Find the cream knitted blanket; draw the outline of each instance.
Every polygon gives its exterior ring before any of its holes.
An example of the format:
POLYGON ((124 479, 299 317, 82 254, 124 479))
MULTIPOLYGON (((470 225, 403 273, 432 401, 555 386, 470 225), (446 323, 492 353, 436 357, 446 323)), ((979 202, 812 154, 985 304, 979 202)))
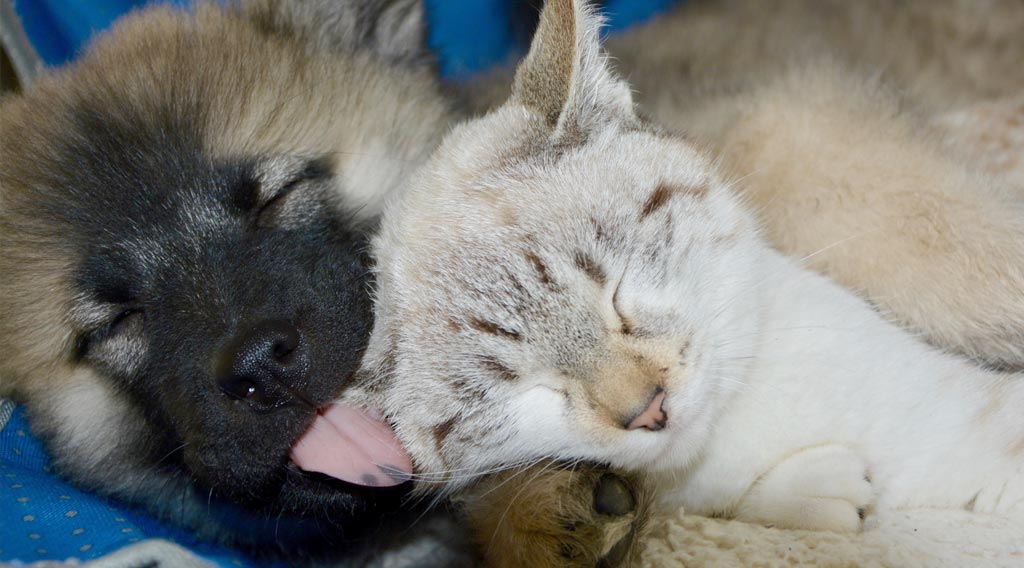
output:
POLYGON ((1011 519, 956 510, 914 510, 888 513, 883 516, 870 517, 864 532, 850 534, 772 529, 743 522, 704 518, 681 513, 659 522, 646 544, 643 560, 644 567, 660 568, 739 567, 881 567, 1024 568, 1024 518, 1011 519))

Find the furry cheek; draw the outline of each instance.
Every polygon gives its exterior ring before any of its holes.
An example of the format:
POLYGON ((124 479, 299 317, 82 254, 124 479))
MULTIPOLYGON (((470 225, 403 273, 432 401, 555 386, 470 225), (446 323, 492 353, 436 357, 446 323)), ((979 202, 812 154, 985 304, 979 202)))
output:
POLYGON ((662 449, 666 442, 666 437, 627 431, 610 427, 602 420, 596 420, 586 412, 586 403, 573 404, 573 394, 565 390, 539 385, 526 391, 510 403, 510 415, 515 417, 516 441, 502 446, 494 461, 507 463, 515 459, 531 460, 541 457, 569 460, 587 459, 601 461, 621 461, 623 466, 633 468, 636 460, 662 449))
POLYGON ((130 404, 91 369, 80 367, 73 372, 65 386, 51 398, 51 403, 40 410, 47 415, 48 420, 43 422, 42 429, 52 429, 53 439, 59 450, 57 454, 62 465, 90 476, 103 476, 115 454, 126 452, 135 445, 137 440, 130 434, 143 431, 142 418, 130 404), (122 437, 112 438, 108 432, 122 432, 122 437))
POLYGON ((514 417, 517 432, 522 444, 520 451, 526 459, 549 455, 555 457, 566 457, 560 454, 573 453, 573 447, 578 445, 575 432, 579 429, 574 422, 572 409, 568 402, 568 395, 566 391, 543 385, 538 385, 529 389, 511 401, 509 415, 514 417))

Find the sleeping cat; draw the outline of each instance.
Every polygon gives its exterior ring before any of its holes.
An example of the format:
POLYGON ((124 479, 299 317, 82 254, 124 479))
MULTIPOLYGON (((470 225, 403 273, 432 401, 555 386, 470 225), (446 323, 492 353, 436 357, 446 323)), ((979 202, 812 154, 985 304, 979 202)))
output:
POLYGON ((609 50, 638 93, 637 102, 644 115, 709 145, 731 177, 744 179, 737 189, 756 213, 769 244, 789 255, 808 258, 806 266, 861 294, 893 322, 919 333, 932 344, 1007 370, 1024 370, 1024 195, 1013 187, 1012 169, 1023 152, 1006 133, 1024 124, 1020 99, 1024 81, 1024 53, 1024 2, 996 0, 984 3, 943 0, 896 2, 888 0, 712 0, 687 2, 664 17, 609 43, 609 50), (966 114, 972 117, 973 126, 948 122, 966 114), (973 130, 983 133, 974 140, 964 138, 973 130), (943 138, 954 143, 943 149, 943 138))
POLYGON ((487 473, 551 458, 570 462, 585 460, 650 474, 660 505, 793 528, 855 531, 872 508, 966 507, 985 512, 1018 513, 1024 509, 1024 377, 980 368, 929 346, 886 321, 859 297, 768 247, 748 209, 708 156, 689 143, 636 117, 628 87, 611 73, 598 45, 598 19, 579 1, 550 0, 530 52, 518 71, 510 102, 487 116, 454 129, 400 201, 391 205, 375 243, 378 279, 376 323, 364 364, 378 377, 353 396, 384 409, 417 464, 422 488, 456 491, 487 473))
MULTIPOLYGON (((609 40, 607 49, 634 89, 640 113, 705 145, 721 159, 721 170, 732 179, 744 179, 736 188, 756 213, 769 244, 788 255, 807 258, 806 266, 861 294, 894 323, 917 332, 934 345, 1004 369, 1024 370, 1024 187, 1012 179, 1014 168, 1023 168, 1021 145, 1012 135, 1024 127, 1024 65, 1024 2, 996 0, 984 3, 944 0, 897 2, 887 0, 689 0, 653 21, 609 40)), ((506 100, 511 77, 504 79, 504 98, 490 79, 477 84, 495 103, 506 100)))

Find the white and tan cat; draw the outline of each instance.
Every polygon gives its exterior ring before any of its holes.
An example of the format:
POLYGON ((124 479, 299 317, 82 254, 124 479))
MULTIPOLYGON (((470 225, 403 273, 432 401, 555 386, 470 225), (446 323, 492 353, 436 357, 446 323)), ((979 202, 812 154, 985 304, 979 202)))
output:
POLYGON ((510 102, 488 116, 455 128, 403 197, 387 213, 375 245, 378 277, 377 320, 365 361, 378 378, 354 397, 383 408, 426 479, 456 491, 484 473, 546 459, 602 462, 628 471, 651 472, 660 504, 787 527, 854 531, 871 508, 968 507, 981 511, 1018 514, 1024 505, 1024 377, 983 369, 926 344, 888 322, 859 297, 770 248, 747 207, 704 152, 636 117, 628 87, 611 73, 597 43, 598 19, 577 1, 550 0, 530 53, 519 69, 510 102))
MULTIPOLYGON (((917 0, 894 2, 887 0, 690 0, 650 23, 609 40, 608 49, 634 89, 641 114, 684 134, 719 157, 723 174, 744 181, 737 188, 755 212, 770 244, 788 255, 807 258, 807 266, 860 293, 896 324, 921 333, 928 342, 1002 368, 1024 370, 1024 182, 1017 171, 1024 168, 1024 145, 1015 139, 1024 127, 1024 33, 1024 4, 1016 0, 917 0)), ((480 83, 494 90, 497 80, 480 83)))
POLYGON ((864 295, 892 321, 921 333, 931 343, 1004 368, 1024 368, 1024 186, 1007 175, 1024 154, 1024 149, 1002 134, 1024 126, 1024 64, 1024 4, 1016 0, 911 0, 903 3, 886 0, 696 0, 637 30, 610 41, 610 50, 637 92, 638 107, 657 122, 710 145, 730 177, 744 178, 739 190, 757 214, 769 243, 788 255, 807 258, 807 266, 864 295))

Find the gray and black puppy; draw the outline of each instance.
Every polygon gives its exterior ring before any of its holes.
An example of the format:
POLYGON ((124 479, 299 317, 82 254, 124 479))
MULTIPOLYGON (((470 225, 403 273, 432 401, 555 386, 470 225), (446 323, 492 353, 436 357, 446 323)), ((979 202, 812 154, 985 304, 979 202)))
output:
POLYGON ((334 453, 369 466, 393 455, 394 468, 342 481, 300 470, 292 458, 296 443, 352 379, 373 324, 365 237, 386 198, 434 146, 451 119, 424 47, 421 7, 416 1, 254 2, 228 7, 200 4, 186 12, 157 6, 131 15, 94 43, 77 63, 42 78, 24 93, 0 102, 0 395, 23 402, 35 432, 44 439, 60 472, 78 485, 145 506, 192 529, 228 540, 296 547, 308 530, 335 539, 400 499, 402 490, 369 486, 399 485, 410 469, 400 451, 386 442, 370 448, 359 427, 390 431, 384 422, 354 408, 332 414, 340 429, 334 453), (236 520, 234 504, 256 512, 241 530, 225 531, 226 516, 236 520), (289 524, 289 517, 315 520, 289 524))

